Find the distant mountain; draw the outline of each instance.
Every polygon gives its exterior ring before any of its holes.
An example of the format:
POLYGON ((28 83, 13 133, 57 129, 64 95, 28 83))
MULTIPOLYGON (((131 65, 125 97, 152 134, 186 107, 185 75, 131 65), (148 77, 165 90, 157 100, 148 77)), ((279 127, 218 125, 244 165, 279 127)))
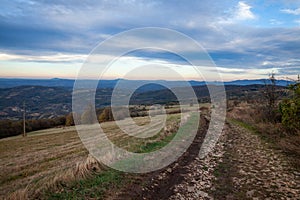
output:
MULTIPOLYGON (((178 93, 182 94, 186 100, 185 103, 189 103, 189 100, 193 98, 187 91, 189 91, 183 87, 179 87, 177 88, 173 88, 172 90, 164 89, 156 91, 138 92, 134 93, 131 99, 131 104, 164 104, 172 102, 177 102, 177 98, 172 91, 176 91, 178 93)), ((262 91, 265 85, 257 84, 255 85, 226 85, 224 86, 226 93, 227 99, 238 99, 242 100, 249 99, 255 99, 257 100, 265 97, 262 97, 262 91)), ((200 86, 193 86, 193 89, 196 95, 199 102, 206 102, 210 101, 210 94, 208 89, 206 85, 200 86)), ((214 85, 214 91, 222 91, 223 88, 218 85, 214 85)), ((278 89, 285 88, 282 86, 277 86, 278 89)))
POLYGON ((0 89, 0 119, 19 119, 22 117, 23 109, 23 103, 25 103, 27 116, 29 118, 52 118, 69 113, 71 110, 71 90, 66 89, 61 87, 55 87, 33 86, 19 86, 17 87, 0 89))
MULTIPOLYGON (((138 90, 140 91, 152 91, 164 89, 163 85, 171 88, 178 87, 187 87, 187 82, 183 81, 175 81, 157 80, 153 81, 143 80, 135 80, 117 79, 112 80, 101 80, 98 84, 98 81, 94 80, 82 80, 86 86, 86 87, 90 87, 92 85, 97 85, 98 88, 114 88, 118 84, 121 89, 131 88, 137 85, 146 85, 138 90)), ((54 78, 55 79, 14 79, 0 78, 0 88, 10 88, 20 86, 35 86, 56 87, 73 88, 75 80, 54 78)), ((224 82, 224 85, 249 85, 258 84, 262 85, 266 83, 270 83, 268 79, 259 79, 255 80, 239 80, 224 82)), ((200 86, 208 84, 215 85, 221 85, 223 82, 217 82, 211 81, 206 83, 205 81, 194 81, 192 80, 188 82, 191 86, 200 86)), ((292 82, 284 80, 278 80, 276 85, 282 86, 286 86, 292 82)))
MULTIPOLYGON (((23 108, 23 103, 25 103, 26 111, 26 115, 28 119, 32 118, 36 119, 47 118, 54 118, 58 116, 65 115, 72 111, 72 89, 68 88, 60 87, 29 86, 17 86, 19 87, 8 88, 4 88, 0 89, 0 119, 9 119, 16 120, 22 118, 23 108)), ((112 93, 112 89, 98 89, 96 99, 97 107, 101 107, 106 106, 110 104, 110 97, 112 93)))
POLYGON ((74 84, 74 80, 66 79, 61 79, 57 78, 51 79, 14 79, 0 78, 0 88, 10 88, 20 86, 38 86, 55 87, 59 87, 72 88, 74 84))
MULTIPOLYGON (((225 85, 256 85, 254 84, 259 85, 264 85, 265 83, 269 84, 271 83, 269 79, 257 79, 255 80, 237 80, 233 81, 225 82, 225 85)), ((276 85, 281 86, 286 86, 292 83, 291 81, 283 80, 277 80, 276 83, 276 85)))
MULTIPOLYGON (((23 104, 25 101, 27 117, 37 119, 46 118, 48 119, 67 114, 72 111, 72 88, 58 87, 30 86, 17 86, 19 87, 7 88, 0 88, 0 119, 9 119, 16 120, 22 118, 23 108, 23 104)), ((177 99, 173 92, 166 88, 163 88, 159 90, 151 91, 148 87, 158 89, 158 86, 149 84, 134 92, 130 100, 130 105, 143 104, 166 104, 172 102, 177 102, 177 99)), ((225 85, 226 94, 229 99, 241 99, 250 97, 257 99, 262 97, 260 90, 265 86, 261 85, 248 85, 244 86, 238 85, 225 85)), ((111 102, 111 97, 113 90, 112 88, 98 88, 95 97, 95 104, 97 108, 109 106, 111 102)), ((209 102, 209 93, 206 85, 201 86, 192 86, 195 92, 199 101, 204 102, 209 102)), ((189 103, 191 98, 187 92, 189 90, 184 87, 176 87, 171 90, 182 94, 185 99, 185 103, 189 103)), ((217 84, 215 87, 219 87, 217 84)), ((124 95, 120 93, 121 96, 124 95)))
MULTIPOLYGON (((20 119, 22 116, 23 102, 26 103, 27 116, 30 118, 51 118, 71 112, 72 104, 72 87, 78 83, 74 80, 68 79, 12 79, 0 78, 0 119, 20 119)), ((205 81, 189 81, 188 83, 184 81, 173 81, 159 80, 153 81, 139 80, 114 79, 116 80, 102 80, 99 82, 95 80, 80 80, 84 89, 93 86, 98 86, 95 99, 96 106, 98 108, 110 105, 110 101, 112 92, 117 86, 120 91, 119 95, 124 95, 124 91, 133 90, 137 89, 131 98, 131 104, 148 104, 159 103, 163 104, 178 100, 168 88, 172 88, 179 91, 188 101, 187 86, 192 86, 199 100, 204 101, 209 101, 209 95, 205 81)), ((224 83, 228 97, 235 97, 239 98, 251 93, 252 95, 266 83, 271 83, 266 79, 258 79, 256 80, 237 80, 224 83)), ((276 85, 285 86, 291 83, 290 81, 278 80, 276 85)), ((218 86, 222 84, 221 82, 209 82, 206 84, 218 86)))

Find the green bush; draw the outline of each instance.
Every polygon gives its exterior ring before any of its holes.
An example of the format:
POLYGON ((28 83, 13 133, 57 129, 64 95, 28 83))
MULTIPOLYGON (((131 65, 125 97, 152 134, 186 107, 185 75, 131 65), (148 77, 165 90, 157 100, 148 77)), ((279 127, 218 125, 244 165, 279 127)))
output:
POLYGON ((300 83, 297 83, 289 86, 289 90, 293 93, 291 97, 291 98, 286 99, 281 102, 279 108, 280 111, 282 116, 282 123, 286 128, 288 130, 293 132, 298 131, 300 130, 300 83))

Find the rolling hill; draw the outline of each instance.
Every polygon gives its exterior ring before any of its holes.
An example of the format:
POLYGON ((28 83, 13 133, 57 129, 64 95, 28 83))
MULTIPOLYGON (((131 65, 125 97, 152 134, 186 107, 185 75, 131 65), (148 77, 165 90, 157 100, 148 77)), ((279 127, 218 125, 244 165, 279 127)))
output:
MULTIPOLYGON (((32 86, 19 86, 17 87, 0 89, 0 119, 6 119, 17 120, 22 118, 23 108, 23 104, 25 101, 27 118, 31 119, 54 118, 58 116, 65 115, 72 111, 72 88, 58 87, 32 86)), ((131 98, 130 103, 131 105, 140 104, 166 104, 172 102, 177 102, 176 97, 169 89, 165 88, 153 91, 149 90, 147 87, 155 87, 153 86, 146 85, 135 92, 131 98)), ((263 87, 263 85, 248 85, 244 86, 240 85, 226 85, 225 87, 228 98, 233 99, 238 97, 240 98, 252 96, 255 98, 255 96, 263 87)), ((98 88, 95 97, 95 104, 97 108, 105 107, 110 105, 110 101, 113 89, 111 88, 98 88)), ((200 86, 192 86, 200 102, 209 102, 209 93, 206 85, 200 86)), ((184 95, 185 87, 176 87, 175 90, 182 91, 184 95)), ((186 95, 187 103, 190 97, 186 95)))

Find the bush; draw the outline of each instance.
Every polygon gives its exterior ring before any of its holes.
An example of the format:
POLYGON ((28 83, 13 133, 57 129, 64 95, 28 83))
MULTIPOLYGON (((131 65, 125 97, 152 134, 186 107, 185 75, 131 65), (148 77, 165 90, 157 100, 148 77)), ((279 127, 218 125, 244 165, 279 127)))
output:
POLYGON ((81 116, 81 120, 80 120, 82 124, 92 124, 97 122, 97 120, 95 116, 96 115, 94 111, 93 107, 91 104, 87 106, 87 107, 81 116))
MULTIPOLYGON (((129 108, 124 107, 120 107, 114 108, 115 113, 112 113, 112 111, 111 107, 108 107, 104 109, 100 115, 99 114, 98 120, 100 123, 103 122, 109 121, 120 120, 124 119, 130 116, 127 116, 127 109, 129 108)), ((136 115, 138 115, 137 113, 136 115)))
POLYGON ((282 123, 286 128, 289 132, 293 132, 298 131, 300 130, 300 83, 298 83, 289 86, 289 89, 292 93, 292 97, 288 99, 283 100, 280 105, 279 108, 280 111, 282 115, 282 123))
POLYGON ((67 126, 71 126, 75 125, 74 120, 73 113, 69 113, 66 117, 66 120, 65 125, 67 126))
POLYGON ((100 122, 112 121, 114 120, 113 117, 112 113, 111 108, 107 107, 108 108, 105 108, 99 116, 98 119, 99 122, 102 123, 100 122))

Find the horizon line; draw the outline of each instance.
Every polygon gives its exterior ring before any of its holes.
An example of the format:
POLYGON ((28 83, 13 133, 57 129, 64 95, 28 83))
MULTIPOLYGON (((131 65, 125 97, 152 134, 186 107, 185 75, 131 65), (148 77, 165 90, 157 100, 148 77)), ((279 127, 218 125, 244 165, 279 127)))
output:
MULTIPOLYGON (((195 82, 214 83, 224 83, 238 81, 251 81, 268 80, 268 78, 247 79, 236 79, 220 81, 214 80, 207 80, 209 81, 201 80, 196 80, 192 79, 188 80, 176 80, 158 79, 150 79, 152 80, 146 79, 126 79, 122 78, 106 79, 101 79, 101 80, 95 79, 83 79, 65 78, 56 78, 58 77, 52 78, 44 77, 46 78, 39 77, 41 78, 34 77, 36 78, 24 77, 1 77, 0 75, 0 80, 6 79, 17 80, 41 80, 45 81, 58 80, 64 80, 73 81, 75 82, 76 80, 93 81, 102 81, 100 80, 109 81, 123 80, 134 81, 161 81, 180 82, 180 81, 185 82, 183 81, 190 82, 195 81, 195 82)), ((280 78, 282 79, 277 79, 277 81, 282 81, 293 82, 293 81, 286 79, 284 79, 280 78)))

